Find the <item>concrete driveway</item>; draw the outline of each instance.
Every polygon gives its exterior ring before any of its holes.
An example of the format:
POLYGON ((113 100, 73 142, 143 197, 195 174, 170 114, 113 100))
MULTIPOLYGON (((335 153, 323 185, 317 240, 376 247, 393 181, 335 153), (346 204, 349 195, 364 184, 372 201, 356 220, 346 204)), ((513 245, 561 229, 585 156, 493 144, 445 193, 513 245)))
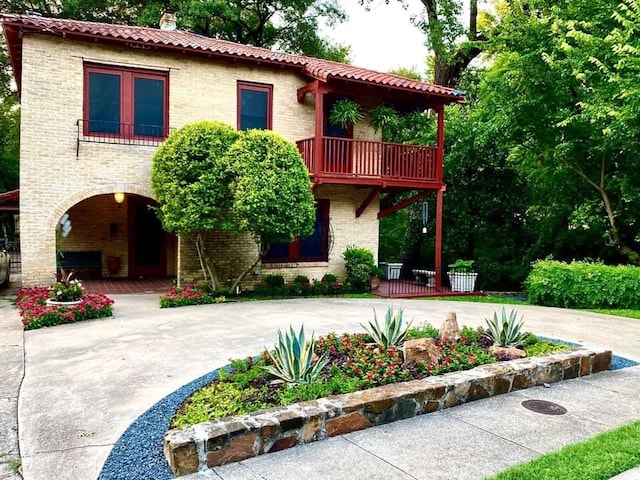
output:
MULTIPOLYGON (((20 365, 9 368, 3 379, 8 397, 20 386, 18 408, 20 449, 24 476, 27 480, 95 480, 114 443, 128 426, 149 407, 184 384, 227 363, 228 359, 252 355, 275 343, 278 328, 303 325, 317 333, 361 331, 360 323, 373 319, 372 306, 382 313, 392 301, 382 299, 309 299, 234 303, 166 309, 158 309, 158 295, 113 295, 115 305, 113 318, 24 332, 24 378, 20 384, 20 365)), ((517 306, 525 321, 525 328, 537 334, 611 349, 618 355, 640 361, 640 320, 551 308, 517 306)), ((394 307, 404 307, 406 318, 439 326, 449 310, 456 311, 460 325, 479 326, 500 305, 440 301, 394 300, 394 307)), ((1 347, 22 346, 18 312, 4 303, 0 305, 1 347)), ((295 448, 289 455, 304 456, 304 448, 295 448)))

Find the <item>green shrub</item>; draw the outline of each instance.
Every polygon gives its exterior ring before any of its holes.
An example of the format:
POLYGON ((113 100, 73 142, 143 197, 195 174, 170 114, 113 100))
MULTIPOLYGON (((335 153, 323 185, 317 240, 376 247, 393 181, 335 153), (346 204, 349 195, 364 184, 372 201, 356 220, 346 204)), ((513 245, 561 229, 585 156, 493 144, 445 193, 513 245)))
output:
POLYGON ((487 324, 489 337, 491 338, 496 346, 515 348, 522 345, 523 341, 523 335, 521 332, 523 325, 523 321, 522 317, 518 322, 517 315, 517 310, 512 310, 508 316, 503 306, 500 318, 496 312, 494 312, 493 318, 485 320, 487 324))
POLYGON ((268 274, 264 279, 255 289, 255 293, 259 295, 268 296, 281 297, 286 296, 290 293, 285 283, 284 276, 277 274, 268 274))
POLYGON ((573 262, 569 264, 562 262, 549 260, 537 261, 524 284, 529 297, 529 301, 535 304, 568 308, 592 309, 597 308, 626 308, 635 309, 640 308, 640 267, 628 266, 608 266, 601 263, 587 262, 573 262))
POLYGON ((403 309, 399 309, 396 313, 392 307, 388 307, 385 317, 384 323, 380 324, 374 308, 374 322, 368 322, 368 326, 361 324, 361 325, 373 339, 375 343, 385 349, 401 344, 407 335, 407 331, 410 326, 411 322, 405 327, 403 327, 403 309))
POLYGON ((347 275, 345 283, 350 291, 357 293, 361 293, 370 291, 370 278, 378 268, 371 250, 364 248, 352 246, 348 246, 342 255, 345 261, 345 266, 347 275))
POLYGON ((278 329, 278 343, 273 351, 268 353, 273 364, 263 367, 266 371, 288 383, 313 383, 319 375, 322 369, 327 364, 327 359, 323 356, 314 362, 314 358, 315 341, 312 334, 311 340, 307 339, 304 330, 303 325, 297 335, 291 326, 288 332, 284 334, 278 329))

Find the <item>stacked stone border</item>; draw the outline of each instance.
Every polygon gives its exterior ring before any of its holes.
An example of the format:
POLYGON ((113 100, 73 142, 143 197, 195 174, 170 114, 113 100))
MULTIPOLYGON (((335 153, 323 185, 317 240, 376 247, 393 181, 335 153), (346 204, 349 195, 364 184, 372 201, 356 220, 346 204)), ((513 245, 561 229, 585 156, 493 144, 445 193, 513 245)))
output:
POLYGON ((363 429, 440 410, 476 400, 536 386, 584 376, 610 369, 613 352, 594 348, 581 348, 576 350, 479 366, 474 369, 374 388, 252 413, 199 424, 187 428, 169 430, 164 436, 164 452, 173 473, 180 476, 206 470, 213 467, 363 429))

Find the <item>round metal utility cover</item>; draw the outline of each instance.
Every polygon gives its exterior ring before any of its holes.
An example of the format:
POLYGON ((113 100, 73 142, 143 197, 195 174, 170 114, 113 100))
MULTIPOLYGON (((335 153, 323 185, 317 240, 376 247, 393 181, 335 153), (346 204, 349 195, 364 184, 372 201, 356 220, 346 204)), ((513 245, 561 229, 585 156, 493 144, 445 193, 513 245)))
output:
POLYGON ((543 400, 527 400, 520 403, 523 407, 534 412, 549 415, 562 415, 567 413, 567 409, 562 406, 555 403, 543 400))

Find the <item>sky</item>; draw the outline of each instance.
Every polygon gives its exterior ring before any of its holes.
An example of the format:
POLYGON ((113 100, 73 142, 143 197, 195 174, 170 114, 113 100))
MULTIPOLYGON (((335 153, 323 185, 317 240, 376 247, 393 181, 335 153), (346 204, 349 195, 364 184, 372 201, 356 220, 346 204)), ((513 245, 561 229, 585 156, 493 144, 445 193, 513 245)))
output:
POLYGON ((351 63, 358 66, 385 72, 398 67, 416 67, 421 74, 425 69, 425 60, 429 52, 424 45, 425 36, 411 23, 410 18, 412 13, 420 13, 421 2, 413 2, 413 10, 404 10, 396 0, 390 0, 388 5, 382 0, 374 0, 371 5, 370 11, 366 11, 357 0, 342 0, 342 6, 349 16, 349 20, 343 24, 337 25, 327 32, 323 32, 328 38, 351 46, 351 63))

